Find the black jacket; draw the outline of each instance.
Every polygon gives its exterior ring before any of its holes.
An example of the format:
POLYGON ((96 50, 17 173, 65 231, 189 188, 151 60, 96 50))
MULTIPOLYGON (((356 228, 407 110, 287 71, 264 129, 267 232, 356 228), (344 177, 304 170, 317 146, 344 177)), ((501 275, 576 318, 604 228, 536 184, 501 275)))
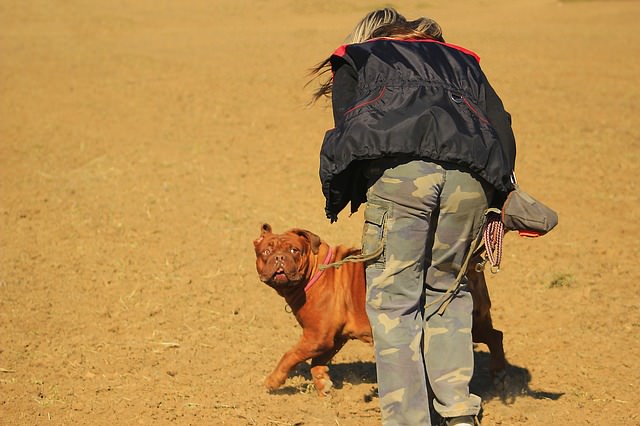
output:
POLYGON ((461 47, 429 40, 409 40, 376 39, 362 43, 342 46, 331 56, 334 85, 333 93, 336 127, 326 133, 320 153, 320 176, 325 197, 327 217, 335 221, 339 212, 350 202, 353 213, 366 198, 366 184, 360 172, 362 165, 368 160, 383 158, 420 158, 438 162, 451 163, 474 172, 493 186, 499 193, 506 194, 512 189, 511 177, 515 161, 515 141, 511 126, 511 119, 480 68, 478 55, 461 47))

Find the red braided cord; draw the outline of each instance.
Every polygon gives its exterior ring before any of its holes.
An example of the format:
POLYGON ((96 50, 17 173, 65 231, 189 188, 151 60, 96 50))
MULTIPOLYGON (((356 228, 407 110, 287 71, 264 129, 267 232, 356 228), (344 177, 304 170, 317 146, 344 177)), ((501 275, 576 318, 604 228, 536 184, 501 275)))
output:
POLYGON ((487 222, 485 226, 483 238, 486 251, 487 259, 490 263, 492 267, 492 271, 496 273, 499 269, 502 257, 502 248, 504 233, 504 225, 499 214, 495 213, 490 213, 487 217, 487 222))

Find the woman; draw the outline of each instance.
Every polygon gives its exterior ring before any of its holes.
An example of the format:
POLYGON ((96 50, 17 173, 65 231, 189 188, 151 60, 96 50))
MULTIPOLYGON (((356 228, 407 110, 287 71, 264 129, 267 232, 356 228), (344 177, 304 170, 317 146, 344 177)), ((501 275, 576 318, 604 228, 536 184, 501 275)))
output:
POLYGON ((438 414, 447 425, 472 425, 480 407, 480 397, 469 393, 469 383, 473 372, 472 321, 472 298, 463 279, 458 278, 467 253, 481 230, 488 205, 499 205, 512 187, 511 178, 515 161, 515 144, 510 117, 479 66, 479 57, 471 51, 444 42, 440 26, 431 19, 421 18, 414 21, 399 20, 379 26, 366 40, 343 45, 314 70, 319 74, 330 66, 334 78, 322 85, 314 96, 331 95, 336 127, 326 133, 321 152, 320 173, 328 218, 333 222, 349 202, 353 213, 366 201, 362 254, 369 255, 366 267, 367 289, 367 312, 373 329, 382 420, 387 425, 431 425, 431 414, 438 414), (430 391, 434 413, 429 413, 430 391))

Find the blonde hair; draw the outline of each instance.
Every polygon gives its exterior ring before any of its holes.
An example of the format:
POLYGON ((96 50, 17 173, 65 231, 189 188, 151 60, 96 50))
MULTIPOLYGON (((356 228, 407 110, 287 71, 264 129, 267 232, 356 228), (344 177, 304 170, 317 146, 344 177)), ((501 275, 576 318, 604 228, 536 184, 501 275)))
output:
POLYGON ((441 26, 434 20, 426 17, 422 17, 410 22, 409 25, 414 27, 414 30, 425 35, 427 38, 431 38, 439 41, 444 42, 443 32, 441 26))
POLYGON ((375 30, 384 25, 402 22, 406 22, 406 19, 394 9, 388 7, 382 9, 371 11, 360 20, 346 40, 347 44, 359 43, 371 39, 375 30))
MULTIPOLYGON (((351 44, 363 42, 373 38, 373 33, 381 26, 406 23, 405 17, 392 8, 387 7, 381 9, 375 10, 368 13, 358 22, 350 34, 345 40, 346 44, 351 44)), ((324 96, 329 97, 331 96, 333 82, 331 77, 324 81, 312 96, 312 103, 324 96)), ((310 74, 313 80, 322 76, 331 71, 330 56, 311 69, 310 74)))
POLYGON ((412 21, 392 23, 378 27, 372 34, 372 38, 386 37, 400 39, 431 39, 444 42, 444 39, 440 25, 435 20, 428 18, 422 17, 412 21))
MULTIPOLYGON (((347 39, 347 44, 359 43, 376 38, 386 37, 403 40, 418 39, 429 39, 444 42, 442 29, 436 21, 430 18, 424 17, 408 21, 393 8, 385 8, 370 12, 361 19, 347 39)), ((324 96, 331 97, 333 82, 332 78, 328 78, 315 92, 312 96, 312 103, 324 96)), ((318 78, 331 70, 330 56, 311 70, 312 78, 318 78)))

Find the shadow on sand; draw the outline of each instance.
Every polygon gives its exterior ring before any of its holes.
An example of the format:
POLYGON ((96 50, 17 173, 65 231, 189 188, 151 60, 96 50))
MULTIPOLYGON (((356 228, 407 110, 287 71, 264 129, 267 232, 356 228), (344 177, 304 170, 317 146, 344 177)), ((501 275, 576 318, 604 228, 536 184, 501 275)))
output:
POLYGON ((565 393, 533 389, 530 387, 531 375, 528 369, 512 364, 508 364, 505 373, 496 378, 492 377, 489 371, 490 354, 488 352, 474 351, 475 365, 474 375, 470 384, 471 392, 478 395, 486 401, 498 398, 505 404, 512 404, 519 396, 524 396, 536 399, 544 399, 557 400, 565 393))
MULTIPOLYGON (((356 362, 333 364, 329 365, 329 373, 335 389, 343 389, 345 382, 353 385, 364 384, 370 384, 374 385, 377 383, 375 362, 368 362, 356 361, 356 362)), ((305 384, 297 386, 293 386, 286 384, 281 388, 271 392, 274 394, 290 394, 314 392, 309 363, 301 363, 290 372, 289 377, 301 376, 304 380, 305 384)), ((364 396, 365 401, 369 401, 375 396, 377 396, 377 386, 370 393, 364 396)))
MULTIPOLYGON (((533 389, 530 387, 531 375, 526 368, 515 365, 509 364, 504 375, 495 378, 491 376, 489 369, 490 353, 476 350, 474 353, 475 365, 474 375, 470 385, 471 392, 480 396, 484 402, 498 398, 505 404, 513 404, 518 397, 528 397, 536 399, 544 399, 557 400, 565 393, 533 389)), ((340 389, 347 383, 355 385, 362 384, 370 384, 374 385, 371 392, 364 395, 364 401, 369 402, 377 395, 375 362, 357 362, 330 364, 330 374, 335 388, 340 389)), ((306 383, 301 386, 285 386, 272 393, 278 394, 293 394, 303 392, 310 392, 314 389, 311 380, 310 367, 308 363, 299 364, 291 373, 289 377, 301 376, 306 383)))

